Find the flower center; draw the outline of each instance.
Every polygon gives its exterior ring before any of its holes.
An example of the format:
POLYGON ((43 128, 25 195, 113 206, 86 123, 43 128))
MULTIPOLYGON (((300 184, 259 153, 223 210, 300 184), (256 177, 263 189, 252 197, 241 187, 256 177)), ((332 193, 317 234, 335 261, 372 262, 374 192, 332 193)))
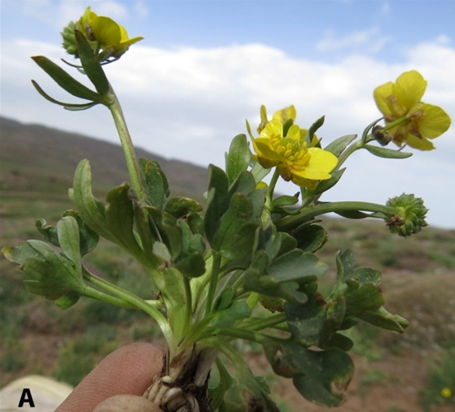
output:
POLYGON ((301 170, 309 163, 311 156, 308 152, 306 142, 300 147, 299 142, 292 138, 285 137, 280 139, 273 139, 272 146, 278 154, 284 158, 284 162, 288 165, 293 169, 298 171, 301 170))

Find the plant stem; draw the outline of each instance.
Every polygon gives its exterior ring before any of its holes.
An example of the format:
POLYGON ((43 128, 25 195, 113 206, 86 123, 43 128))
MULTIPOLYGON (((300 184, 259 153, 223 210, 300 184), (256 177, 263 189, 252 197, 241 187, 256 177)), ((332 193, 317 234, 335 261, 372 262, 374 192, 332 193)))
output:
POLYGON ((213 301, 215 296, 216 288, 218 281, 218 276, 220 271, 221 261, 221 256, 214 252, 213 255, 213 262, 210 280, 209 283, 209 288, 207 296, 206 307, 206 316, 211 313, 212 309, 213 301))
POLYGON ((139 169, 137 160, 131 137, 129 133, 122 109, 113 89, 110 85, 110 93, 113 97, 113 102, 108 107, 112 115, 119 135, 131 181, 132 188, 136 191, 137 195, 141 200, 142 196, 142 187, 139 169))
POLYGON ((337 165, 333 171, 339 170, 340 168, 350 155, 364 146, 364 142, 363 141, 359 141, 350 145, 347 149, 343 151, 343 153, 339 156, 337 165))
POLYGON ((270 211, 271 209, 271 205, 273 200, 273 196, 275 187, 280 175, 279 174, 278 168, 276 168, 273 175, 266 193, 266 198, 265 205, 270 211))
POLYGON ((361 211, 386 214, 384 215, 388 216, 392 215, 396 212, 394 208, 383 205, 375 204, 375 203, 351 201, 346 201, 342 202, 336 202, 324 203, 313 206, 310 206, 302 210, 299 214, 292 216, 288 216, 276 222, 277 229, 282 231, 291 229, 320 215, 335 212, 335 213, 340 212, 361 211))
POLYGON ((279 313, 265 318, 257 319, 243 325, 241 326, 245 329, 253 331, 257 331, 278 325, 286 321, 286 315, 283 313, 279 313))
POLYGON ((233 327, 225 327, 223 328, 208 328, 204 330, 201 334, 200 339, 216 337, 217 336, 225 336, 233 338, 247 340, 252 341, 258 343, 262 343, 268 338, 264 334, 250 330, 246 330, 241 328, 233 327))
POLYGON ((157 322, 161 329, 170 348, 175 348, 176 344, 173 333, 167 320, 163 314, 156 308, 137 296, 104 280, 94 275, 84 268, 83 277, 86 280, 98 287, 120 298, 135 307, 142 310, 148 314, 157 322))

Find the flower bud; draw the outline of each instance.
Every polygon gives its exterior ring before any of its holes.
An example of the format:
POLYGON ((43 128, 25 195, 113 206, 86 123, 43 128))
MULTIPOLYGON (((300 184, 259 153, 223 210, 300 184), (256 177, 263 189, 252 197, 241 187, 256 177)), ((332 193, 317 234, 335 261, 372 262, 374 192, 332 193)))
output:
POLYGON ((384 127, 380 126, 375 126, 373 129, 373 133, 372 133, 375 139, 383 146, 387 146, 392 140, 392 136, 386 131, 384 131, 384 127))
POLYGON ((428 210, 424 205, 422 198, 417 198, 412 194, 407 195, 403 193, 402 195, 389 199, 386 205, 395 209, 395 214, 389 216, 386 223, 392 233, 396 233, 400 236, 406 237, 421 231, 423 227, 427 226, 425 219, 428 210))

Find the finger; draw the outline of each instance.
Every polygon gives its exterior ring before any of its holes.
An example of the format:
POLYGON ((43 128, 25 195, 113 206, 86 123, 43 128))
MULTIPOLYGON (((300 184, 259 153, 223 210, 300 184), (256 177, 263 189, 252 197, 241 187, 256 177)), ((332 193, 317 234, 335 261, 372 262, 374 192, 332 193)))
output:
POLYGON ((119 394, 129 394, 141 396, 152 382, 154 376, 159 373, 162 367, 162 351, 154 345, 146 343, 137 343, 120 348, 106 357, 99 364, 74 390, 55 412, 92 412, 94 408, 104 400, 112 396, 119 394))
POLYGON ((95 408, 93 412, 164 412, 161 408, 155 405, 149 400, 141 396, 129 395, 116 395, 105 400, 95 408))

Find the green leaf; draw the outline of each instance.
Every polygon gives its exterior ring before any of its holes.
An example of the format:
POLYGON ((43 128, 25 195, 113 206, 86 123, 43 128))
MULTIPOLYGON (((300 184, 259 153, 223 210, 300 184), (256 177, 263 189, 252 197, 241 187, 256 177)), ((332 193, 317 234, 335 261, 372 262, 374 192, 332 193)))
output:
POLYGON ((90 163, 86 158, 78 164, 75 174, 73 185, 73 199, 84 222, 94 231, 107 239, 111 239, 112 235, 106 227, 105 209, 103 204, 94 197, 92 191, 92 180, 90 163))
POLYGON ((181 255, 183 251, 183 238, 182 227, 179 225, 177 220, 171 216, 155 208, 148 207, 146 208, 155 227, 158 231, 157 236, 158 239, 162 240, 171 254, 173 261, 176 261, 181 255))
POLYGON ((371 145, 364 145, 363 147, 369 151, 371 153, 376 156, 384 158, 395 159, 401 159, 408 158, 412 156, 412 153, 402 152, 402 151, 390 149, 382 147, 379 147, 371 145))
POLYGON ((294 250, 283 255, 274 260, 272 264, 268 267, 267 271, 270 276, 278 282, 297 281, 301 281, 305 280, 312 281, 315 277, 318 278, 322 277, 326 272, 328 268, 326 264, 320 261, 311 253, 305 253, 298 249, 294 249, 294 250))
POLYGON ((385 308, 381 307, 381 308, 371 311, 367 311, 362 314, 362 320, 363 320, 373 325, 380 327, 384 329, 390 330, 401 333, 409 326, 409 322, 405 319, 400 316, 389 313, 385 308))
POLYGON ((229 152, 226 156, 226 169, 227 175, 231 184, 237 179, 241 172, 246 171, 249 165, 250 161, 250 151, 248 145, 247 139, 245 134, 241 134, 234 137, 229 148, 229 152))
POLYGON ((357 263, 354 253, 351 249, 347 249, 339 252, 336 257, 337 273, 337 280, 343 281, 347 278, 354 269, 357 263))
POLYGON ((173 265, 181 273, 185 276, 189 278, 193 278, 201 276, 205 273, 205 259, 201 253, 193 253, 182 259, 173 265))
POLYGON ((167 179, 158 162, 154 161, 148 161, 145 159, 140 159, 139 161, 144 189, 144 193, 147 199, 153 207, 163 210, 164 205, 166 200, 169 195, 169 187, 167 179))
POLYGON ((246 195, 250 195, 254 191, 256 187, 256 183, 253 176, 250 172, 246 171, 242 171, 238 176, 229 189, 228 194, 229 199, 235 193, 240 193, 246 195))
POLYGON ((57 226, 57 231, 60 247, 67 258, 69 258, 74 264, 77 270, 81 270, 80 240, 79 237, 79 227, 77 223, 76 219, 71 216, 66 216, 58 221, 57 226))
POLYGON ((313 123, 310 127, 306 136, 305 136, 309 147, 310 147, 312 139, 317 130, 323 125, 325 120, 325 116, 322 116, 313 123))
POLYGON ((408 326, 408 322, 403 318, 399 316, 390 314, 383 308, 384 300, 380 285, 381 277, 380 272, 369 268, 354 268, 356 264, 355 256, 351 250, 347 250, 340 252, 337 256, 337 281, 332 292, 328 298, 329 301, 333 301, 342 297, 346 303, 346 317, 340 329, 347 329, 355 325, 355 321, 352 316, 370 323, 376 326, 400 332, 408 326))
POLYGON ((227 176, 223 170, 211 164, 209 167, 209 181, 208 192, 207 207, 204 222, 204 228, 207 239, 212 244, 215 234, 217 231, 220 224, 220 219, 229 207, 228 195, 229 181, 227 176))
POLYGON ((353 134, 354 135, 349 135, 343 136, 330 143, 330 144, 326 146, 324 150, 328 151, 335 155, 337 157, 339 157, 342 152, 347 148, 351 142, 357 138, 357 135, 353 134))
POLYGON ((314 252, 320 249, 326 243, 328 239, 328 235, 324 228, 321 226, 313 224, 314 225, 306 225, 300 228, 297 232, 292 234, 297 241, 297 247, 305 252, 314 252))
POLYGON ((20 267, 24 272, 27 278, 24 282, 26 289, 31 293, 45 296, 47 299, 56 300, 67 294, 71 290, 78 292, 83 292, 86 287, 82 279, 82 274, 81 269, 76 267, 69 259, 56 253, 51 246, 44 242, 36 240, 30 240, 26 242, 20 242, 17 247, 9 248, 4 248, 2 251, 6 258, 21 265, 20 267))
POLYGON ((251 254, 253 249, 255 234, 258 224, 251 221, 253 214, 253 205, 250 198, 240 193, 235 193, 231 198, 229 208, 220 220, 219 227, 213 238, 212 246, 214 250, 219 251, 223 256, 232 260, 243 260, 246 256, 251 254))
POLYGON ((233 326, 236 320, 243 319, 251 316, 251 310, 247 304, 244 300, 234 301, 228 308, 216 312, 208 327, 215 328, 224 327, 228 327, 233 326))
POLYGON ((254 267, 250 267, 245 271, 244 280, 244 287, 245 291, 252 291, 257 292, 265 296, 285 299, 287 301, 295 303, 305 303, 307 300, 307 295, 299 290, 299 284, 291 281, 280 283, 271 276, 266 274, 262 271, 254 267))
POLYGON ((63 213, 63 217, 68 216, 73 217, 76 221, 78 225, 79 229, 80 247, 80 255, 83 256, 87 254, 93 250, 96 246, 98 244, 99 238, 98 234, 92 230, 84 223, 77 211, 73 210, 68 210, 63 213))
POLYGON ((103 102, 103 97, 88 88, 76 80, 52 61, 43 56, 33 56, 32 59, 60 86, 69 93, 77 97, 99 103, 103 102))
POLYGON ((303 344, 308 347, 315 345, 321 348, 326 348, 330 347, 330 341, 341 326, 345 316, 346 306, 344 299, 339 299, 335 301, 327 303, 318 295, 307 292, 308 300, 304 304, 286 303, 284 307, 289 327, 293 337, 303 344))
POLYGON ((199 203, 194 200, 190 198, 184 197, 175 197, 168 200, 165 206, 164 210, 173 217, 177 219, 185 216, 192 212, 198 212, 202 211, 202 207, 199 203))
POLYGON ((129 191, 129 185, 125 183, 125 184, 114 188, 109 191, 106 196, 107 205, 105 208, 106 225, 115 238, 115 242, 134 254, 140 254, 142 251, 133 233, 133 224, 134 220, 133 211, 133 203, 128 195, 129 191))
POLYGON ((43 236, 46 241, 56 246, 60 246, 59 244, 57 231, 56 227, 51 225, 47 225, 47 224, 46 220, 42 219, 38 219, 35 221, 35 225, 38 230, 43 236))
POLYGON ((298 196, 292 196, 285 195, 275 198, 272 202, 272 209, 280 207, 293 205, 297 203, 298 201, 298 196))
POLYGON ((100 95, 105 96, 109 93, 109 83, 101 65, 94 53, 92 48, 84 36, 79 30, 75 30, 74 32, 78 50, 79 57, 85 73, 93 84, 100 95))
POLYGON ((251 170, 252 175, 255 179, 256 184, 260 183, 271 171, 273 169, 266 169, 262 167, 259 163, 258 161, 252 160, 253 166, 251 170))
POLYGON ((75 104, 63 102, 57 100, 48 95, 39 85, 38 83, 33 80, 32 81, 33 85, 40 95, 50 102, 64 107, 65 109, 73 111, 85 110, 90 108, 98 104, 100 103, 98 102, 93 102, 81 104, 75 104))
POLYGON ((306 399, 319 405, 330 406, 337 406, 345 401, 345 393, 354 373, 354 366, 350 357, 344 352, 335 348, 322 351, 316 351, 310 350, 297 341, 291 340, 281 340, 267 341, 264 345, 266 356, 276 374, 286 377, 291 377, 296 388, 306 399))
POLYGON ((65 295, 55 300, 55 304, 62 309, 65 310, 77 303, 80 297, 79 293, 74 291, 70 291, 65 295))

